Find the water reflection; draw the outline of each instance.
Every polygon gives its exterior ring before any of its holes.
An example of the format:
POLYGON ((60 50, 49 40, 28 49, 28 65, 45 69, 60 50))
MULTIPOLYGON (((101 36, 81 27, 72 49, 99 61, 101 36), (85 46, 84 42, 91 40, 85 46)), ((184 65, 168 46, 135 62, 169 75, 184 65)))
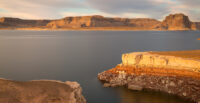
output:
POLYGON ((5 78, 9 79, 22 81, 42 79, 51 79, 64 81, 69 80, 74 81, 78 81, 83 88, 83 93, 87 100, 87 103, 184 103, 178 99, 165 95, 139 92, 133 92, 126 90, 116 91, 112 88, 102 88, 102 86, 97 79, 97 74, 115 66, 121 62, 121 54, 130 52, 139 51, 150 51, 181 50, 185 50, 200 49, 200 42, 195 39, 200 37, 200 31, 187 31, 189 32, 181 31, 174 32, 168 31, 0 31, 0 78, 5 78), (122 101, 118 100, 119 95, 122 101))
POLYGON ((129 90, 125 88, 121 87, 122 88, 118 88, 117 90, 121 100, 121 103, 190 103, 185 101, 182 100, 178 97, 166 94, 166 93, 145 91, 137 91, 129 90))

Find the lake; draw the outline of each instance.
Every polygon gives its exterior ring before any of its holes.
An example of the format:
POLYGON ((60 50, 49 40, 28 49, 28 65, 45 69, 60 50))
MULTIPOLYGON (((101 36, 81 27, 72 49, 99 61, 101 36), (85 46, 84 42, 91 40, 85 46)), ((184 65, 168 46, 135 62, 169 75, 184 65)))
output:
POLYGON ((101 72, 116 66, 117 64, 121 63, 121 54, 126 53, 140 51, 157 51, 180 50, 189 50, 200 49, 200 41, 196 40, 200 37, 200 31, 22 31, 16 31, 4 30, 0 32, 0 77, 3 78, 21 81, 35 80, 42 79, 49 79, 65 81, 76 81, 80 83, 83 89, 83 93, 88 103, 186 103, 178 98, 164 93, 150 92, 144 91, 140 92, 128 90, 124 88, 103 88, 101 82, 97 78, 97 74, 101 72))

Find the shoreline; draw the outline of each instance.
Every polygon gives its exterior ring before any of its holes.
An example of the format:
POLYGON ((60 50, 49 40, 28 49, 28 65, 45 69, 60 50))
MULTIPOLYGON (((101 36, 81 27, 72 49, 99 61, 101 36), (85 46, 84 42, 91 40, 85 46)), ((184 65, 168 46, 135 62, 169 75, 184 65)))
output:
POLYGON ((124 86, 132 90, 141 91, 146 89, 148 90, 159 91, 178 96, 185 100, 188 100, 196 103, 200 103, 200 67, 198 67, 198 64, 200 64, 200 58, 198 57, 194 59, 195 55, 194 52, 196 52, 196 55, 200 54, 200 50, 195 50, 193 51, 181 51, 159 52, 140 52, 124 54, 122 56, 122 63, 111 69, 98 74, 98 79, 104 82, 104 87, 113 87, 124 86), (191 65, 194 61, 192 60, 195 60, 196 65, 191 65), (185 55, 188 55, 184 57, 181 57, 185 54, 185 55), (179 56, 175 54, 180 53, 179 56))
POLYGON ((22 28, 12 29, 1 29, 0 27, 0 31, 7 30, 11 30, 15 31, 13 30, 18 31, 22 30, 27 31, 200 31, 200 30, 158 30, 144 29, 102 29, 104 28, 100 29, 26 29, 22 28))
POLYGON ((0 101, 3 103, 30 103, 28 102, 35 103, 44 103, 42 102, 49 103, 55 103, 53 102, 60 103, 68 102, 71 103, 86 103, 86 100, 82 93, 82 89, 79 83, 75 82, 67 81, 64 82, 56 80, 39 80, 23 81, 7 80, 9 79, 0 78, 0 101))

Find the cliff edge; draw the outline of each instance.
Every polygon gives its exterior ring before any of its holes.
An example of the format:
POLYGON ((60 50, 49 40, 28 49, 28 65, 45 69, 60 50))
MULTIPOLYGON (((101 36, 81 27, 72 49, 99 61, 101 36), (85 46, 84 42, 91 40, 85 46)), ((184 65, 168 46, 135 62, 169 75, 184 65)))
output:
POLYGON ((54 29, 57 28, 88 28, 86 29, 93 28, 108 28, 112 29, 117 28, 124 28, 128 27, 142 29, 140 28, 147 29, 153 29, 153 26, 159 24, 160 22, 154 19, 144 18, 137 18, 133 19, 125 18, 112 18, 104 17, 99 15, 96 15, 92 16, 86 16, 72 17, 68 17, 58 20, 54 20, 47 24, 47 27, 50 28, 54 29))
POLYGON ((42 80, 34 81, 22 82, 0 79, 0 102, 3 103, 86 103, 86 101, 84 97, 82 95, 82 90, 80 86, 77 82, 72 82, 68 81, 66 82, 47 80, 42 80))
POLYGON ((181 13, 179 14, 171 14, 165 18, 165 20, 161 23, 161 27, 164 29, 169 30, 189 30, 193 29, 191 27, 192 23, 189 19, 189 17, 181 13))
POLYGON ((174 95, 176 95, 186 100, 192 101, 198 103, 200 102, 200 51, 198 50, 196 51, 185 51, 163 52, 139 52, 124 54, 122 56, 122 63, 117 65, 116 67, 98 74, 98 78, 104 82, 104 86, 107 87, 125 86, 130 89, 133 90, 149 90, 160 91, 168 93, 174 95), (195 52, 197 54, 192 54, 195 52), (176 54, 179 53, 178 55, 176 54))
POLYGON ((42 28, 43 26, 43 28, 51 21, 49 20, 28 20, 16 18, 7 17, 3 17, 1 18, 0 19, 0 28, 31 28, 35 27, 42 28))
POLYGON ((196 72, 200 72, 200 63, 199 59, 194 59, 185 57, 181 57, 170 55, 166 55, 158 54, 155 52, 136 52, 132 53, 124 54, 122 56, 122 66, 137 66, 141 67, 143 66, 147 67, 160 68, 168 68, 183 69, 196 72))
POLYGON ((149 18, 124 18, 106 17, 98 15, 88 16, 84 16, 66 17, 61 19, 51 20, 29 20, 16 18, 4 17, 0 18, 0 29, 6 29, 35 30, 86 30, 200 30, 200 23, 198 22, 193 22, 189 20, 189 17, 181 13, 177 14, 171 14, 164 19, 166 20, 160 21, 155 19, 149 18))

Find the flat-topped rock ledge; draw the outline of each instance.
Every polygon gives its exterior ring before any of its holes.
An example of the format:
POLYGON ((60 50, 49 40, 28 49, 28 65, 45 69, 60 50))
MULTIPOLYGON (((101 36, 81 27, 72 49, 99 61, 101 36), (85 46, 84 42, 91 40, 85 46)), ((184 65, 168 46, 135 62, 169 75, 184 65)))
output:
POLYGON ((200 53, 200 51, 176 51, 174 52, 137 52, 133 53, 125 54, 122 55, 122 63, 117 65, 116 67, 98 74, 98 78, 104 82, 104 86, 106 87, 110 87, 125 86, 129 89, 136 90, 143 90, 143 89, 159 91, 168 93, 174 95, 176 95, 186 100, 192 101, 193 102, 200 103, 200 64, 199 57, 194 54, 189 55, 187 54, 194 53, 200 53), (175 54, 179 52, 179 55, 175 54), (184 56, 184 54, 186 55, 188 56, 184 56))
POLYGON ((82 95, 82 90, 80 86, 77 82, 71 82, 69 81, 65 82, 49 80, 42 80, 34 81, 22 82, 14 81, 10 80, 0 79, 0 103, 86 103, 86 101, 84 97, 82 95))

